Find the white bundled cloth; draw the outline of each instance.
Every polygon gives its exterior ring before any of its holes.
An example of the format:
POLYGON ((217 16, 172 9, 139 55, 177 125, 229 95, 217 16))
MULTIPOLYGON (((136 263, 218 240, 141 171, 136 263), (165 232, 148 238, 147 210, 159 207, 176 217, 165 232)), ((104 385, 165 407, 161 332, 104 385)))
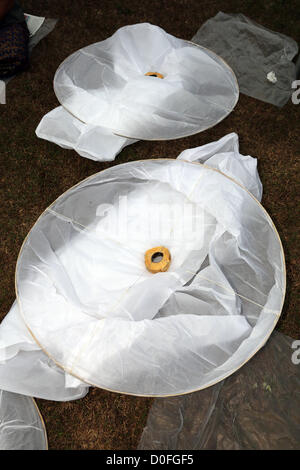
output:
POLYGON ((208 386, 221 380, 243 365, 266 342, 280 316, 285 290, 285 273, 283 251, 275 228, 267 214, 257 201, 240 183, 259 198, 262 190, 256 167, 256 159, 239 155, 237 134, 230 134, 217 142, 183 152, 177 160, 164 159, 134 162, 116 166, 90 177, 65 193, 43 213, 25 241, 17 263, 16 276, 19 307, 15 304, 0 326, 0 388, 38 397, 56 400, 70 400, 84 395, 88 389, 88 384, 128 394, 160 396, 188 393, 208 386), (147 271, 144 262, 144 251, 159 245, 167 246, 173 256, 168 272, 153 275, 147 271), (238 183, 220 173, 220 168, 235 178, 238 183), (201 165, 190 161, 206 163, 201 165))
POLYGON ((106 40, 86 47, 74 53, 61 64, 54 77, 54 90, 61 105, 44 116, 36 130, 37 136, 55 143, 65 148, 73 148, 82 156, 96 160, 113 160, 123 147, 139 140, 165 140, 188 136, 212 127, 226 117, 232 110, 237 102, 239 94, 238 86, 234 74, 227 64, 214 53, 200 46, 172 36, 157 26, 146 23, 142 23, 121 28, 106 40))

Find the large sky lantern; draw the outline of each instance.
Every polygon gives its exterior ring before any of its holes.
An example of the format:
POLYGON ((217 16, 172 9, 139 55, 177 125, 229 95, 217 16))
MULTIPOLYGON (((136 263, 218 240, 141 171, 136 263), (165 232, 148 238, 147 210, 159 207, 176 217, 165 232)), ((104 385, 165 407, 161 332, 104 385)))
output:
POLYGON ((279 319, 285 293, 285 266, 281 242, 271 219, 255 197, 238 182, 212 167, 179 159, 165 159, 129 162, 109 168, 86 179, 60 196, 39 218, 25 240, 19 255, 16 271, 16 292, 21 315, 32 336, 41 349, 65 372, 90 385, 122 393, 146 396, 164 396, 182 394, 205 388, 227 377, 243 365, 264 345, 279 319))
POLYGON ((232 111, 238 100, 239 90, 235 75, 229 66, 214 52, 185 40, 174 37, 159 27, 148 23, 141 23, 120 28, 108 39, 82 48, 66 58, 58 68, 54 77, 54 90, 60 105, 43 118, 36 131, 37 135, 67 148, 74 148, 80 155, 97 160, 112 160, 123 147, 139 140, 165 140, 181 138, 203 131, 215 125, 222 120, 232 111))

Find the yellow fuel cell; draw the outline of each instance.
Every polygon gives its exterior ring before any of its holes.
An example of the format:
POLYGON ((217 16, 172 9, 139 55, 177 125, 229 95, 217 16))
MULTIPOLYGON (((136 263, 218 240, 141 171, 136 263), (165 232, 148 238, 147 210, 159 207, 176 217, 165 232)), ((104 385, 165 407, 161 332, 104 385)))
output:
POLYGON ((163 272, 167 271, 170 265, 171 261, 171 256, 169 251, 166 247, 161 246, 155 247, 150 249, 146 251, 145 256, 145 263, 147 270, 153 273, 163 272))
POLYGON ((157 72, 148 72, 144 75, 146 76, 149 76, 158 78, 163 79, 164 77, 163 75, 157 72))

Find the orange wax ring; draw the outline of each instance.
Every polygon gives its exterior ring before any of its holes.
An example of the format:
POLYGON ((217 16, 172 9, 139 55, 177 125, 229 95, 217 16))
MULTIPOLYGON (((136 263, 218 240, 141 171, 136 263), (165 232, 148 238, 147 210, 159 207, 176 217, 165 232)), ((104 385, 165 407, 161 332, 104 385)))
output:
POLYGON ((149 72, 145 74, 145 76, 149 76, 158 78, 163 79, 164 77, 163 75, 157 72, 149 72))
POLYGON ((171 256, 169 250, 162 246, 158 246, 160 247, 155 247, 146 251, 145 256, 145 263, 147 270, 153 273, 163 272, 167 271, 170 265, 171 261, 171 256))

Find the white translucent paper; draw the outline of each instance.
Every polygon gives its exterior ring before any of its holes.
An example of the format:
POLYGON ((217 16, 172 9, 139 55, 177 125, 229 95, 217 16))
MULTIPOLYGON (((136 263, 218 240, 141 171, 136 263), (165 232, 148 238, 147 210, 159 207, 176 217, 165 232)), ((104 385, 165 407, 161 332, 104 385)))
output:
MULTIPOLYGON (((204 388, 230 375, 252 357, 267 340, 280 316, 285 290, 285 273, 283 253, 279 237, 269 216, 249 191, 220 172, 208 166, 181 160, 158 159, 132 162, 110 168, 87 179, 62 195, 41 216, 25 240, 18 260, 16 272, 17 295, 21 316, 34 339, 49 357, 67 373, 91 385, 128 394, 159 396, 181 394, 204 388), (145 250, 162 245, 170 250, 172 262, 166 273, 152 274, 145 269, 144 256, 145 250)), ((214 144, 228 164, 232 152, 238 158, 237 137, 231 135, 214 144)), ((251 157, 245 157, 248 172, 251 157)), ((255 190, 261 192, 260 181, 255 190)), ((190 158, 197 150, 190 149, 190 158)))
POLYGON ((33 399, 22 395, 0 390, 0 450, 47 450, 47 440, 46 431, 41 417, 37 407, 33 399))
POLYGON ((115 133, 129 138, 146 140, 171 139, 182 137, 202 131, 218 123, 231 112, 238 99, 238 87, 234 74, 224 61, 211 51, 174 37, 158 27, 147 23, 141 23, 120 28, 109 38, 81 49, 70 56, 59 67, 54 78, 54 89, 59 102, 72 114, 85 123, 107 127, 115 133), (149 72, 163 74, 163 79, 144 75, 149 72))

